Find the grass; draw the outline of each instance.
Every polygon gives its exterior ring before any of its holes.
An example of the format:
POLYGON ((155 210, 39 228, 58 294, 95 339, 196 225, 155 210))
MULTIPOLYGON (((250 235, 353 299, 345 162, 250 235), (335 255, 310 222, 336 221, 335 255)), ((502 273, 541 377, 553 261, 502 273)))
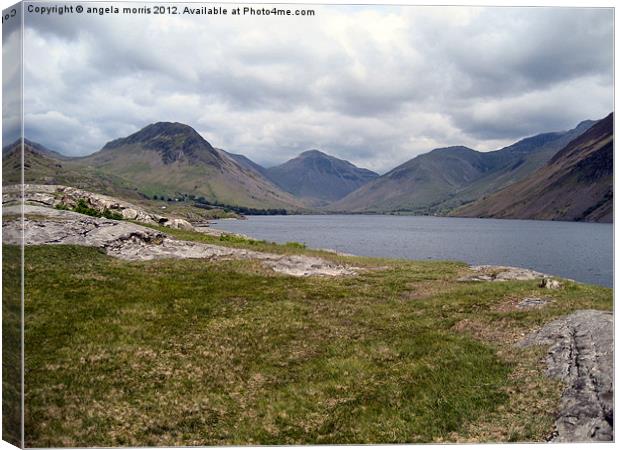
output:
POLYGON ((268 245, 269 243, 264 240, 258 240, 245 237, 233 234, 222 234, 215 239, 221 243, 227 243, 240 244, 243 246, 268 245))
MULTIPOLYGON (((278 250, 283 246, 285 248, 299 250, 306 249, 306 244, 295 242, 290 242, 280 245, 273 242, 269 242, 265 240, 258 240, 239 235, 225 233, 215 238, 218 244, 240 244, 239 247, 254 246, 260 246, 263 248, 268 248, 278 250)), ((191 236, 189 240, 196 240, 196 238, 192 239, 191 236)))
POLYGON ((21 304, 21 256, 19 248, 12 248, 11 251, 5 252, 3 256, 2 277, 2 394, 2 439, 11 443, 16 446, 21 446, 21 304))
MULTIPOLYGON (((166 260, 130 262, 113 259, 93 248, 66 246, 26 247, 26 445, 32 447, 63 446, 386 443, 480 441, 541 441, 550 433, 560 392, 559 385, 545 377, 541 359, 545 349, 519 349, 512 344, 529 330, 553 318, 581 308, 611 309, 611 289, 568 283, 562 290, 543 293, 554 300, 541 310, 515 311, 501 306, 513 299, 542 293, 535 282, 456 283, 465 266, 461 263, 424 261, 418 262, 347 258, 295 246, 231 241, 180 230, 164 230, 179 237, 274 252, 314 254, 359 266, 375 267, 354 277, 320 277, 298 278, 274 274, 255 261, 166 260)), ((4 246, 5 256, 19 251, 13 246, 4 246)))
MULTIPOLYGON (((311 256, 319 256, 341 262, 346 261, 342 257, 338 257, 335 253, 323 250, 318 250, 307 248, 305 244, 296 242, 288 242, 284 244, 279 244, 263 240, 258 240, 241 235, 225 233, 220 236, 216 236, 203 233, 179 229, 172 229, 158 225, 135 222, 140 225, 160 231, 178 239, 217 245, 235 248, 244 248, 258 251, 282 254, 301 254, 311 256)), ((359 258, 358 261, 363 260, 368 258, 359 258)), ((372 259, 376 262, 380 259, 372 259)))
POLYGON ((82 214, 94 217, 103 217, 109 219, 120 220, 124 219, 123 218, 122 214, 111 211, 107 208, 105 208, 102 210, 98 210, 90 207, 86 199, 78 199, 75 206, 73 208, 69 208, 69 206, 64 204, 60 204, 56 206, 56 209, 73 211, 82 214))

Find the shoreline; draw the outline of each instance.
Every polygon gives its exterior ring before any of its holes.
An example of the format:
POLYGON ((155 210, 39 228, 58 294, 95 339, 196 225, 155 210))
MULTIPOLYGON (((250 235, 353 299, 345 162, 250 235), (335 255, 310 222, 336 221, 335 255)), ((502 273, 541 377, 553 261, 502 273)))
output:
MULTIPOLYGON (((393 259, 403 259, 414 261, 432 260, 437 261, 461 261, 473 267, 483 265, 515 267, 533 271, 538 271, 547 273, 552 272, 548 268, 542 269, 543 264, 524 263, 514 259, 500 257, 493 261, 453 256, 445 258, 441 256, 430 256, 426 255, 415 257, 396 255, 385 255, 379 254, 375 251, 367 253, 357 252, 351 249, 335 250, 328 246, 324 249, 337 254, 393 259)), ((609 279, 604 276, 605 270, 595 270, 594 273, 600 274, 594 279, 588 279, 581 274, 565 270, 566 275, 554 274, 549 276, 567 279, 576 280, 580 283, 589 284, 614 289, 613 272, 609 279)), ((273 233, 263 237, 254 235, 250 232, 246 233, 218 228, 218 219, 210 225, 211 230, 216 230, 221 233, 237 234, 253 240, 273 240, 273 233)), ((312 218, 329 218, 330 215, 313 215, 302 214, 298 215, 264 216, 250 216, 250 218, 257 218, 261 221, 273 219, 282 219, 291 218, 295 219, 312 218)), ((572 228, 571 222, 555 221, 524 220, 520 223, 528 222, 535 226, 550 227, 560 226, 572 228)), ((579 227, 594 225, 613 226, 613 224, 592 222, 573 222, 579 227)), ((442 220, 450 217, 422 216, 398 216, 402 218, 433 218, 442 220)), ((284 243, 288 241, 304 241, 298 237, 291 236, 275 242, 284 243)), ((307 245, 318 250, 325 248, 319 244, 303 242, 307 245)), ((371 214, 366 217, 381 219, 380 215, 371 214)), ((340 214, 331 216, 345 218, 350 215, 340 214)), ((505 224, 514 219, 502 219, 501 224, 505 224)), ((468 218, 454 217, 457 219, 470 219, 468 218)), ((483 219, 487 220, 499 220, 497 219, 483 219)))

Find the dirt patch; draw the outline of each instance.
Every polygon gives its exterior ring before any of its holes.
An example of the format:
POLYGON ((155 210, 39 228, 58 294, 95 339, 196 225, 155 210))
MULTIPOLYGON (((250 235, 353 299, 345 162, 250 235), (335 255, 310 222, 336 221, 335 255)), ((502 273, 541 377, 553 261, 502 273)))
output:
POLYGON ((407 286, 410 290, 403 292, 401 296, 403 300, 418 300, 431 297, 440 293, 444 293, 450 288, 448 284, 439 280, 432 280, 434 281, 425 282, 411 283, 407 286))
POLYGON ((501 303, 494 308, 495 311, 500 312, 506 312, 525 311, 544 308, 549 304, 553 302, 553 299, 548 297, 540 297, 532 295, 527 297, 511 297, 501 303))
POLYGON ((508 324, 501 321, 495 322, 492 326, 481 321, 473 319, 464 319, 453 325, 453 330, 460 333, 465 333, 470 335, 476 339, 488 343, 513 343, 518 341, 523 338, 522 334, 508 326, 508 324))

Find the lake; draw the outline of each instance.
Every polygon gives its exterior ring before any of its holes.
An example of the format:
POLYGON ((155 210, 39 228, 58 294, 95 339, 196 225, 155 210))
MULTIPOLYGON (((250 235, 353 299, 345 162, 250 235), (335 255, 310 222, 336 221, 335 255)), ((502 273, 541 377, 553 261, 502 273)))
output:
POLYGON ((292 215, 288 216, 251 216, 246 220, 218 220, 213 227, 227 231, 241 233, 260 239, 282 243, 293 241, 302 242, 313 248, 327 248, 351 254, 366 256, 411 259, 458 260, 473 264, 486 264, 518 266, 573 279, 578 281, 611 287, 613 282, 613 224, 519 220, 479 219, 415 216, 345 215, 292 215))

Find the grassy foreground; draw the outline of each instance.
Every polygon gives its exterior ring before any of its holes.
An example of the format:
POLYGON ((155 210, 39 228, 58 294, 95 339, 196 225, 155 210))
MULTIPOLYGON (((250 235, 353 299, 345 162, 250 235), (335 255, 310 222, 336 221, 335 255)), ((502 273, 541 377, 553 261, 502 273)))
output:
MULTIPOLYGON (((324 252, 322 256, 369 269, 352 278, 296 278, 272 273, 253 261, 162 260, 146 262, 130 262, 113 259, 93 248, 65 246, 26 247, 26 446, 207 445, 225 444, 382 443, 461 441, 542 441, 550 434, 561 387, 544 376, 543 348, 520 350, 513 345, 526 331, 578 308, 612 309, 611 289, 568 283, 560 291, 542 291, 535 282, 459 283, 454 280, 466 269, 464 264, 449 262, 418 262, 339 257, 324 252), (513 305, 528 295, 551 297, 551 303, 540 310, 520 311, 513 305)), ((298 247, 238 241, 217 243, 269 251, 317 254, 298 247)), ((184 238, 215 242, 219 238, 165 229, 184 238)), ((4 246, 7 263, 17 247, 4 246)))
POLYGON ((12 248, 10 252, 5 252, 2 256, 2 439, 18 447, 22 445, 21 438, 21 354, 21 254, 19 248, 12 248))

